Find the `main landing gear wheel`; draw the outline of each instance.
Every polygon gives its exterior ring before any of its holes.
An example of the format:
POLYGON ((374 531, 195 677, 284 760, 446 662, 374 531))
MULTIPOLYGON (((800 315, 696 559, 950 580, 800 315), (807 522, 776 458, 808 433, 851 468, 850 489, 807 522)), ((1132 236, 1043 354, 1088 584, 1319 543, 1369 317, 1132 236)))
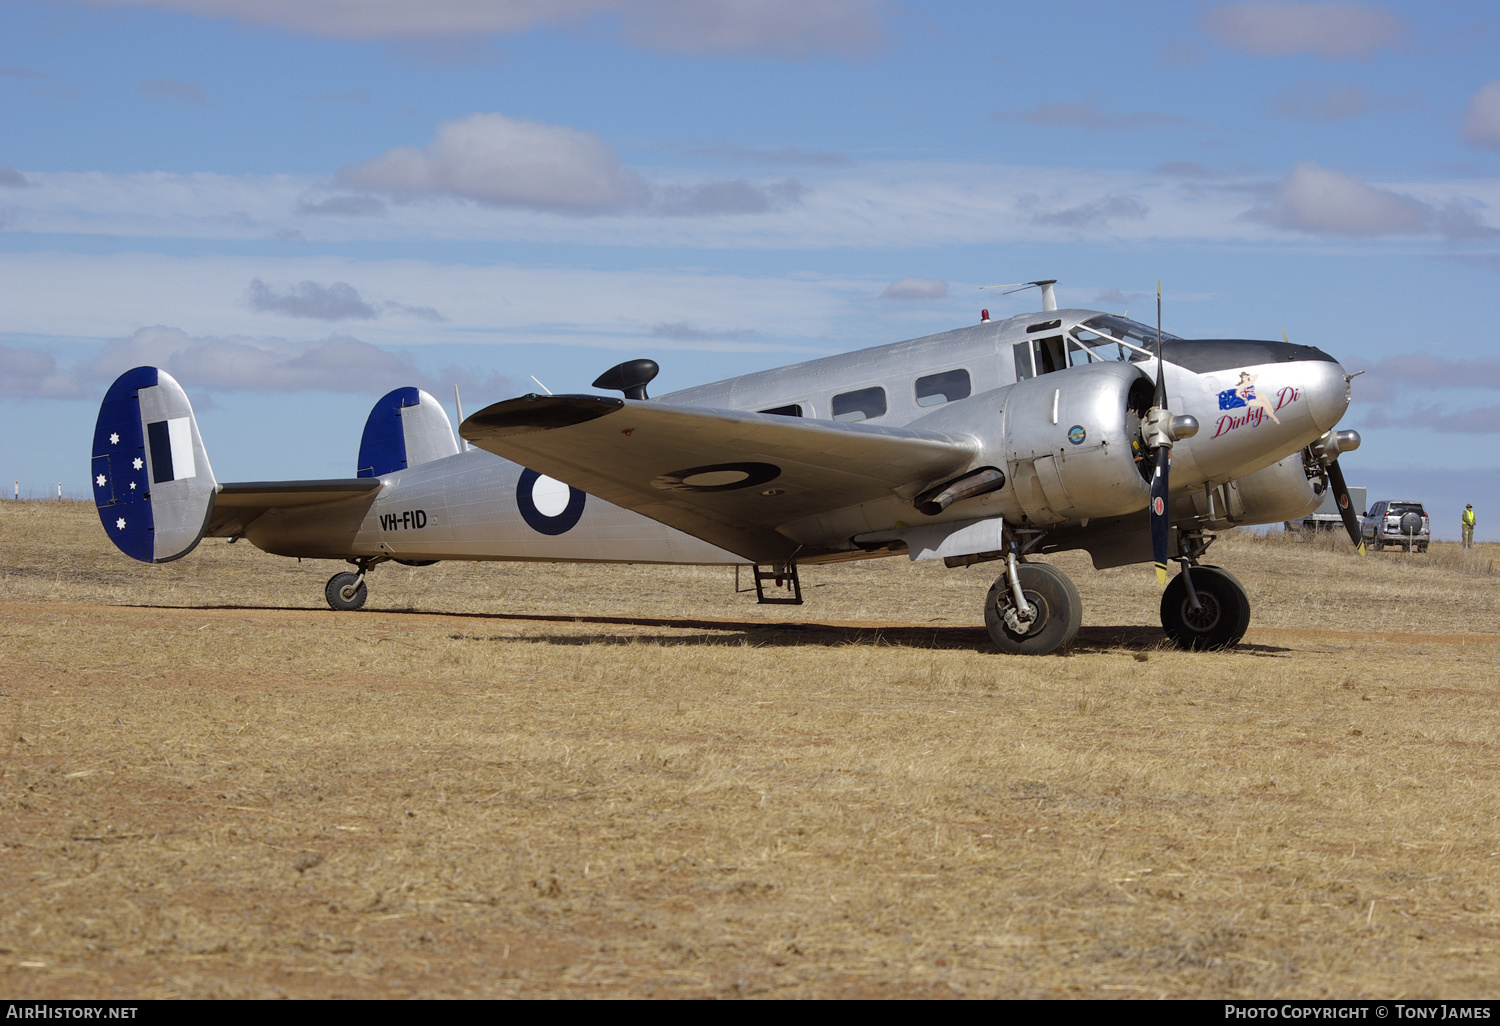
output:
POLYGON ((341 572, 330 578, 325 588, 325 597, 330 607, 335 610, 344 611, 356 610, 363 607, 369 593, 361 574, 349 572, 341 572))
POLYGON ((1186 650, 1217 650, 1234 647, 1243 637, 1250 623, 1250 602, 1244 587, 1231 573, 1218 567, 1204 565, 1191 568, 1191 579, 1202 608, 1194 609, 1182 574, 1177 575, 1167 585, 1161 601, 1161 621, 1166 633, 1179 648, 1186 650))
POLYGON ((1013 591, 1006 575, 1000 576, 989 591, 985 606, 985 620, 990 636, 1004 652, 1016 654, 1043 655, 1062 649, 1073 642, 1081 626, 1081 601, 1075 586, 1064 573, 1047 564, 1025 563, 1016 567, 1024 596, 1034 615, 1029 621, 1018 616, 1013 591))

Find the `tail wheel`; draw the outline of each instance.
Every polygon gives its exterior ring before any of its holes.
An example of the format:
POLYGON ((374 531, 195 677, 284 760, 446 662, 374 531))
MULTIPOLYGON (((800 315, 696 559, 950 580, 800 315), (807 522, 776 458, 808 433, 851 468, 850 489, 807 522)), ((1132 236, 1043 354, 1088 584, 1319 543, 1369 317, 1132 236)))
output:
POLYGON ((1217 650, 1234 647, 1243 637, 1250 623, 1250 601, 1242 584, 1228 571, 1212 566, 1196 566, 1191 569, 1191 580, 1198 597, 1200 608, 1194 609, 1183 575, 1179 574, 1168 583, 1161 600, 1161 619, 1164 630, 1178 647, 1187 650, 1217 650))
POLYGON ((343 572, 334 575, 327 583, 325 590, 325 598, 332 609, 342 611, 358 610, 364 606, 368 593, 367 587, 360 574, 349 572, 343 572))
POLYGON ((991 638, 1002 651, 1015 654, 1045 655, 1066 647, 1074 641, 1081 625, 1081 600, 1075 586, 1064 573, 1047 564, 1027 563, 1016 567, 1024 596, 1034 616, 1029 620, 1018 617, 1013 591, 1006 576, 999 577, 989 591, 985 606, 985 621, 991 638))

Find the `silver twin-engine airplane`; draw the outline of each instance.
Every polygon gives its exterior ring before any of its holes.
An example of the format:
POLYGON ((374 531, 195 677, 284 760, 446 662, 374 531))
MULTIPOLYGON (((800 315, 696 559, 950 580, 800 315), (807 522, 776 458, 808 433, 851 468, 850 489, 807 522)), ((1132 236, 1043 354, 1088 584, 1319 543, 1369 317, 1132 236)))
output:
POLYGON ((989 634, 1003 652, 1043 654, 1068 646, 1080 629, 1082 601, 1069 577, 1033 556, 1081 547, 1099 568, 1154 562, 1160 582, 1172 560, 1182 566, 1164 590, 1160 617, 1168 636, 1185 649, 1236 645, 1249 625, 1250 604, 1243 586, 1228 571, 1200 562, 1218 530, 1302 518, 1332 486, 1356 546, 1360 535, 1337 459, 1360 444, 1356 432, 1334 430, 1350 402, 1350 374, 1320 349, 1276 341, 1182 339, 1108 312, 1056 308, 1051 282, 1041 282, 1043 311, 715 382, 651 399, 645 391, 658 366, 647 359, 620 364, 593 383, 625 396, 532 394, 496 403, 463 420, 458 433, 478 448, 461 452, 443 406, 419 388, 399 388, 378 401, 365 426, 355 476, 340 480, 218 483, 185 393, 171 375, 150 366, 127 371, 107 390, 94 435, 92 478, 101 521, 117 548, 143 562, 164 562, 185 556, 204 536, 246 539, 269 554, 349 561, 356 569, 333 576, 324 593, 334 609, 360 609, 371 570, 388 559, 419 566, 439 559, 750 565, 761 601, 801 601, 798 566, 900 554, 957 567, 995 559, 1005 568, 983 602, 989 634))

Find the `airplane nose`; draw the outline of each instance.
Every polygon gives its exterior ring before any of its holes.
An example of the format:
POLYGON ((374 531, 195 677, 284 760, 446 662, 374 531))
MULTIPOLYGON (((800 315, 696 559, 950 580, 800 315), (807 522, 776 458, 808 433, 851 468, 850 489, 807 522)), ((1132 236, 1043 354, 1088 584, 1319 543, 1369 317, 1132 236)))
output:
POLYGON ((1343 367, 1336 362, 1319 360, 1303 363, 1309 407, 1312 419, 1320 430, 1327 431, 1333 428, 1346 413, 1350 400, 1350 390, 1349 379, 1343 367))

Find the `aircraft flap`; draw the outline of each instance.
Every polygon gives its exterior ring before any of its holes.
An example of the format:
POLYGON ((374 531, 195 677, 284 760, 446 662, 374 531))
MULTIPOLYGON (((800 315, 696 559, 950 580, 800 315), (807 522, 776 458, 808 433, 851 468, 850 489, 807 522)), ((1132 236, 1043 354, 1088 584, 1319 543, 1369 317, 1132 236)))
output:
POLYGON ((922 486, 970 462, 976 447, 970 439, 929 432, 581 395, 527 396, 492 405, 464 420, 459 433, 479 447, 760 563, 790 558, 799 546, 776 530, 781 524, 896 494, 910 497, 922 486))

